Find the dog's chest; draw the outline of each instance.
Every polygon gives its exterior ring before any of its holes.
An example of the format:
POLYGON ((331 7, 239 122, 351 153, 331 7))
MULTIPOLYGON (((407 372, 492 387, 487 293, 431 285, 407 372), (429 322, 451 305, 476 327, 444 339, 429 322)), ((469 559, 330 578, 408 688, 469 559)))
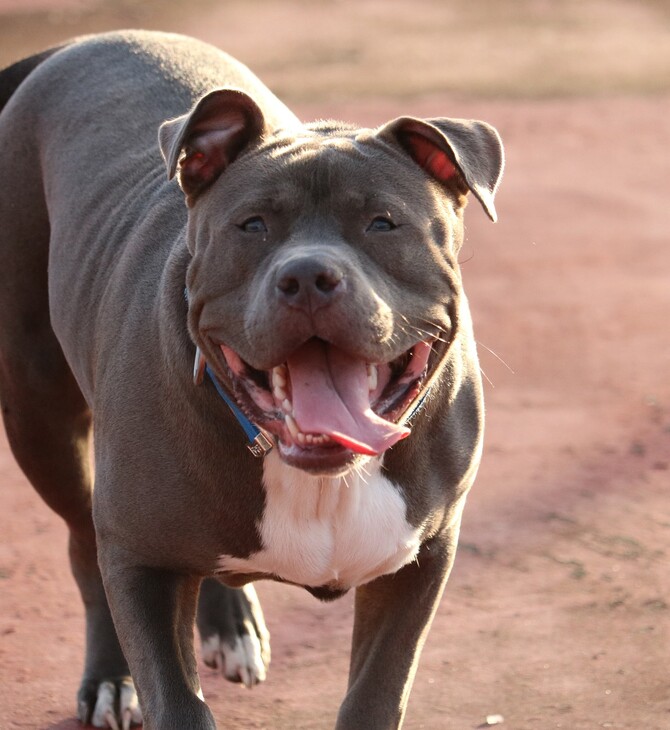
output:
POLYGON ((335 479, 311 476, 283 464, 275 453, 271 452, 264 461, 264 484, 266 492, 266 507, 258 527, 263 548, 245 559, 224 555, 219 557, 218 567, 221 572, 259 573, 269 574, 290 582, 311 587, 326 586, 348 588, 365 583, 381 575, 394 572, 415 558, 420 546, 422 529, 410 525, 406 519, 406 505, 398 489, 381 474, 379 462, 370 462, 358 473, 335 479))

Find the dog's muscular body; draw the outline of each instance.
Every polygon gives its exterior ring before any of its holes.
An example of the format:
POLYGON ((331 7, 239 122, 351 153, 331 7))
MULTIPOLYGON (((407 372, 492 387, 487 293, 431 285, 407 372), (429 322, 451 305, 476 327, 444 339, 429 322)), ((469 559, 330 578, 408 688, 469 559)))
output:
POLYGON ((472 329, 457 263, 466 193, 470 190, 494 219, 493 197, 502 171, 502 148, 496 131, 481 122, 400 118, 372 131, 329 122, 305 126, 246 69, 218 50, 181 36, 128 31, 83 39, 19 63, 0 74, 0 171, 6 184, 0 196, 0 390, 6 428, 15 456, 42 497, 68 522, 73 571, 87 608, 87 656, 78 705, 81 719, 101 727, 140 722, 149 730, 212 730, 215 721, 200 694, 191 628, 197 618, 206 662, 221 666, 227 677, 250 685, 264 679, 269 656, 268 634, 250 580, 270 578, 304 586, 323 599, 357 588, 349 687, 337 719, 337 728, 397 728, 401 725, 418 656, 453 561, 463 503, 479 464, 483 420, 480 378, 472 329), (196 388, 190 372, 197 346, 217 379, 275 447, 263 460, 252 458, 238 424, 208 379, 196 388), (91 428, 95 431, 95 494, 87 461, 91 428))

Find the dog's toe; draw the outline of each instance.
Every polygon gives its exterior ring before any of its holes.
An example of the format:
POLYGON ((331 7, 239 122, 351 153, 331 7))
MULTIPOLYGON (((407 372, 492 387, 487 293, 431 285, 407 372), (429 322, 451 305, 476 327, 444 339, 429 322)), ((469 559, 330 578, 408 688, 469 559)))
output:
POLYGON ((120 730, 117 721, 114 707, 116 699, 116 688, 114 682, 106 681, 101 683, 98 689, 97 699, 92 716, 91 722, 94 727, 107 728, 111 728, 114 730, 120 730))
POLYGON ((198 610, 198 627, 200 631, 202 646, 202 657, 205 664, 218 670, 228 680, 244 684, 248 688, 265 681, 270 660, 270 638, 259 602, 253 586, 247 585, 240 589, 231 589, 215 581, 209 580, 203 583, 198 610))
POLYGON ((142 717, 135 688, 131 679, 125 678, 117 681, 106 680, 99 683, 92 693, 88 692, 88 697, 79 701, 78 708, 78 717, 83 724, 90 724, 97 728, 106 728, 110 730, 127 730, 142 723, 142 717))
POLYGON ((248 629, 248 633, 234 637, 233 641, 222 640, 218 635, 211 636, 203 641, 202 648, 203 661, 209 666, 218 669, 226 679, 235 682, 240 682, 248 688, 266 680, 266 671, 261 644, 252 626, 244 626, 248 629))

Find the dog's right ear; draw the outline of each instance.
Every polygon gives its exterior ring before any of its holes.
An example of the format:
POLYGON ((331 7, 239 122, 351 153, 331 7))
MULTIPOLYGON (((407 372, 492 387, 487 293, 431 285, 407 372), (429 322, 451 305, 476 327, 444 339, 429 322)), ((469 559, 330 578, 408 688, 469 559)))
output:
POLYGON ((482 121, 444 118, 420 119, 409 117, 401 117, 386 124, 377 131, 379 136, 402 147, 426 173, 444 185, 450 186, 458 192, 469 190, 475 195, 492 221, 497 219, 494 203, 494 197, 501 178, 504 166, 504 153, 501 139, 494 127, 482 121))
POLYGON ((220 89, 209 93, 199 100, 188 114, 163 123, 159 130, 159 144, 168 172, 168 178, 172 179, 176 173, 180 185, 185 194, 188 206, 192 206, 197 196, 214 182, 245 148, 259 139, 265 131, 265 121, 257 104, 246 93, 233 89, 220 89))

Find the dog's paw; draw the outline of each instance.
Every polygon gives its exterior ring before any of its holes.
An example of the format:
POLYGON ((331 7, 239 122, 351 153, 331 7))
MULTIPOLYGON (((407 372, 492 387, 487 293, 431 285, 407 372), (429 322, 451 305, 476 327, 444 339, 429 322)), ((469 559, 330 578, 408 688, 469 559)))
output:
POLYGON ((249 688, 265 680, 270 659, 269 635, 255 591, 251 585, 238 589, 228 588, 214 581, 204 581, 198 611, 198 625, 201 636, 203 661, 208 666, 218 669, 226 679, 243 684, 249 688))
POLYGON ((84 725, 89 724, 97 728, 105 728, 113 730, 127 730, 142 723, 142 717, 134 685, 131 678, 125 678, 121 680, 106 680, 99 683, 87 682, 80 692, 78 703, 78 718, 84 725))
POLYGON ((220 671, 226 679, 235 682, 240 682, 248 688, 265 680, 267 672, 263 660, 260 641, 251 629, 247 635, 235 637, 233 645, 216 635, 211 636, 202 643, 202 657, 205 664, 220 671))

